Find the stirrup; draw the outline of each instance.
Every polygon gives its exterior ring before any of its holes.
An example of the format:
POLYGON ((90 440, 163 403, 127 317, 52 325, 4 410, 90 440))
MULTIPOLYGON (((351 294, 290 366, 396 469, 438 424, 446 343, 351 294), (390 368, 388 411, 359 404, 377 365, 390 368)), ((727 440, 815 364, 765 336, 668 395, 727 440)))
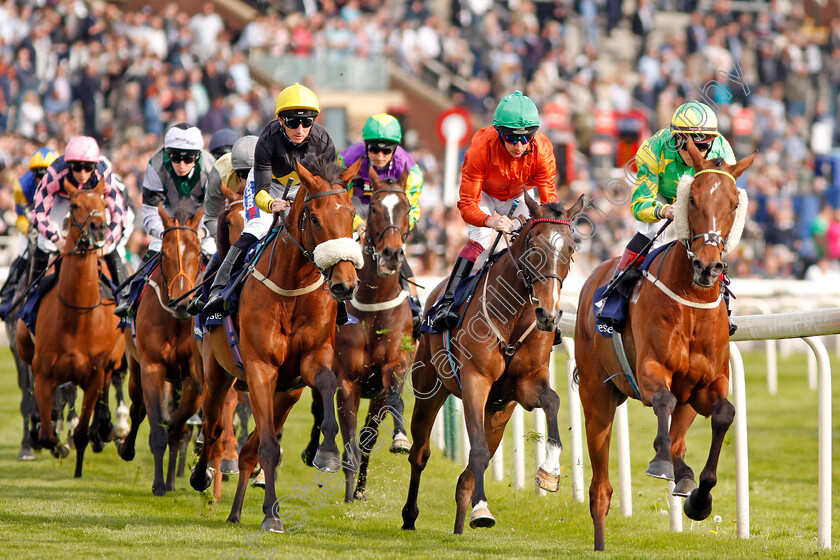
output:
POLYGON ((213 315, 217 313, 222 313, 228 310, 229 306, 228 301, 221 295, 223 290, 219 290, 218 293, 214 294, 212 292, 207 302, 202 309, 205 315, 213 315))
POLYGON ((190 300, 186 307, 187 313, 194 316, 202 313, 207 303, 200 296, 196 296, 190 300))
POLYGON ((441 307, 438 309, 433 322, 433 326, 436 330, 441 331, 448 330, 454 327, 460 317, 453 309, 455 305, 454 300, 450 302, 446 302, 445 306, 441 307))
POLYGON ((127 318, 131 313, 131 303, 127 300, 122 300, 116 308, 115 307, 114 314, 121 318, 127 318))

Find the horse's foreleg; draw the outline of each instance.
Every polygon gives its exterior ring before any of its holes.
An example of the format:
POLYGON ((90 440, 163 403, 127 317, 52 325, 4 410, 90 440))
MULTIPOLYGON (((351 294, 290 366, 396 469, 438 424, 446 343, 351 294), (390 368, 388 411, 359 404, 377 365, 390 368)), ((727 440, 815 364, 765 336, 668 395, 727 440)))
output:
POLYGON ((233 424, 234 417, 238 401, 238 393, 232 386, 228 391, 224 404, 222 416, 223 426, 223 434, 222 439, 223 451, 220 469, 223 474, 238 474, 238 463, 237 442, 233 424))
POLYGON ((314 388, 312 391, 312 400, 310 409, 313 417, 313 425, 310 431, 310 438, 308 443, 301 455, 303 462, 308 466, 314 466, 313 461, 319 447, 321 435, 321 427, 324 417, 324 411, 323 400, 319 398, 314 388))
POLYGON ((684 461, 686 451, 685 438, 688 429, 697 415, 696 411, 689 404, 677 406, 672 414, 670 432, 672 461, 674 466, 675 486, 672 494, 675 496, 688 497, 697 486, 693 471, 684 461))
POLYGON ((93 417, 93 422, 89 430, 91 450, 99 454, 104 448, 107 442, 111 440, 111 436, 113 429, 110 410, 108 404, 110 388, 110 372, 106 372, 104 376, 103 385, 94 406, 93 417))
POLYGON ((126 461, 132 461, 135 455, 136 438, 141 424, 146 415, 146 411, 142 387, 142 378, 139 363, 132 358, 128 357, 129 369, 130 373, 128 390, 131 403, 129 411, 130 419, 130 428, 128 433, 121 445, 118 445, 118 452, 121 458, 126 461))
POLYGON ((651 477, 669 480, 674 480, 674 467, 671 457, 671 439, 669 435, 669 423, 676 404, 676 398, 668 388, 663 387, 654 394, 652 401, 652 406, 657 419, 657 434, 654 440, 655 457, 651 461, 647 467, 646 474, 651 477))
POLYGON ((201 397, 199 388, 193 378, 188 376, 184 378, 182 382, 180 403, 176 412, 171 421, 167 432, 169 451, 169 461, 166 479, 166 492, 174 491, 176 472, 179 451, 182 451, 182 444, 186 430, 186 421, 199 409, 201 397))
POLYGON ((240 428, 239 429, 239 435, 237 439, 237 451, 239 451, 249 437, 249 421, 251 417, 251 410, 249 398, 247 393, 243 393, 237 392, 239 398, 239 402, 236 408, 236 414, 239 419, 240 428))
POLYGON ((159 363, 146 363, 141 369, 143 401, 149 420, 149 444, 154 460, 154 475, 152 491, 155 496, 161 497, 165 495, 166 491, 163 473, 163 456, 166 450, 168 437, 166 428, 164 427, 162 395, 166 371, 165 366, 159 363))
POLYGON ((74 477, 79 478, 82 476, 82 472, 84 453, 90 439, 89 430, 90 423, 93 412, 101 393, 104 380, 104 373, 101 369, 97 369, 93 374, 84 390, 83 402, 79 421, 73 433, 73 439, 77 453, 74 477))
POLYGON ((490 454, 484 428, 485 420, 484 412, 491 385, 490 381, 477 371, 468 369, 465 366, 462 370, 463 390, 462 388, 464 417, 470 444, 468 467, 472 472, 475 479, 475 487, 471 502, 473 507, 469 524, 471 528, 492 527, 496 522, 488 507, 484 484, 484 474, 489 464, 490 454))
POLYGON ((324 416, 321 425, 321 431, 323 435, 323 440, 313 459, 313 466, 325 472, 338 472, 340 465, 340 458, 336 438, 339 430, 335 411, 334 400, 337 384, 336 374, 326 366, 322 366, 314 378, 314 383, 322 400, 324 416))
MULTIPOLYGON (((30 368, 23 360, 18 357, 16 350, 12 344, 12 350, 17 369, 18 377, 18 383, 21 393, 20 411, 23 419, 23 436, 21 442, 21 449, 18 456, 18 460, 31 460, 35 458, 32 449, 32 434, 30 431, 30 422, 35 406, 32 376, 30 368)), ((14 340, 14 336, 10 336, 10 340, 14 340)), ((12 330, 7 327, 7 331, 12 330)))
POLYGON ((700 475, 699 487, 695 489, 684 503, 684 511, 689 518, 696 520, 702 520, 708 517, 711 512, 712 504, 711 490, 717 483, 716 471, 720 453, 725 435, 734 420, 735 408, 725 397, 722 397, 711 406, 712 441, 707 461, 700 475))
POLYGON ((40 416, 40 427, 38 437, 38 442, 41 447, 52 450, 56 447, 57 441, 52 422, 53 398, 57 384, 54 380, 36 376, 35 379, 35 396, 40 416))
MULTIPOLYGON (((475 481, 472 470, 468 468, 460 474, 456 487, 456 514, 454 530, 454 534, 463 534, 467 511, 474 491, 475 481)), ((515 408, 516 402, 509 404, 506 408, 491 415, 485 415, 485 435, 491 457, 495 454, 503 436, 505 427, 515 408)))
POLYGON ((360 498, 364 497, 364 484, 361 483, 362 477, 361 463, 364 459, 356 436, 357 420, 360 398, 360 390, 355 384, 343 377, 337 393, 337 404, 340 427, 344 443, 344 449, 342 466, 345 478, 345 502, 349 503, 353 501, 355 496, 354 489, 355 474, 359 473, 362 494, 360 498))
POLYGON ((425 336, 420 339, 417 356, 411 370, 411 377, 416 398, 411 421, 412 444, 409 453, 409 461, 411 468, 410 483, 406 502, 402 510, 403 530, 414 530, 419 511, 417 500, 419 489, 420 478, 430 455, 430 434, 438 413, 449 394, 438 379, 434 368, 431 364, 431 353, 429 349, 429 337, 425 336))
POLYGON ((560 400, 555 391, 551 389, 549 382, 549 373, 547 367, 543 367, 531 376, 521 381, 517 389, 517 400, 528 410, 539 407, 543 410, 546 420, 547 437, 545 446, 546 450, 546 459, 538 468, 534 480, 537 485, 544 490, 554 492, 559 489, 560 467, 559 458, 562 451, 557 415, 559 410, 560 400))
POLYGON ((404 425, 404 404, 401 394, 404 382, 407 364, 400 362, 394 366, 383 368, 383 385, 386 391, 385 404, 393 417, 394 427, 392 441, 389 451, 392 453, 408 453, 410 446, 404 425))
POLYGON ((222 432, 221 417, 224 401, 233 382, 216 360, 212 348, 207 348, 204 360, 204 376, 205 384, 202 399, 202 408, 204 415, 202 430, 204 440, 199 458, 190 477, 190 484, 196 491, 204 491, 213 483, 207 471, 207 467, 211 460, 215 461, 221 454, 217 445, 222 432))

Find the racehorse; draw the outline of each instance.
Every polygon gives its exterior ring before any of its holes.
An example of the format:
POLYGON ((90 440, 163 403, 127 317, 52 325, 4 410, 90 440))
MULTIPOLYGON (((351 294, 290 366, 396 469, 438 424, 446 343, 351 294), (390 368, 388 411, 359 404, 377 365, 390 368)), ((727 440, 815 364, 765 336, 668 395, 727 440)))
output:
POLYGON ((148 413, 150 427, 149 444, 154 457, 155 470, 152 491, 155 496, 163 496, 168 491, 174 491, 178 451, 187 420, 199 409, 201 397, 200 386, 200 363, 192 350, 193 326, 184 304, 172 305, 172 301, 193 288, 199 272, 201 251, 198 226, 203 214, 201 208, 194 213, 189 204, 177 208, 173 219, 160 203, 157 209, 164 226, 161 238, 160 265, 149 277, 147 288, 141 296, 135 319, 136 337, 128 327, 124 330, 130 373, 129 385, 131 430, 119 449, 120 456, 128 462, 134 458, 137 432, 144 417, 148 413), (177 412, 169 423, 168 430, 163 423, 163 390, 166 381, 181 385, 181 397, 177 412), (168 444, 171 452, 165 484, 163 476, 163 456, 168 444))
POLYGON ((53 395, 58 386, 69 381, 82 388, 84 393, 81 415, 72 435, 77 454, 74 476, 81 477, 84 453, 90 440, 95 452, 101 451, 112 430, 107 402, 108 388, 111 373, 121 365, 124 346, 120 344, 113 311, 114 301, 103 299, 100 290, 98 251, 104 244, 108 233, 104 196, 104 183, 100 182, 95 189, 80 190, 65 180, 65 189, 70 199, 66 243, 55 288, 44 294, 38 310, 34 338, 20 319, 17 326, 17 351, 24 360, 30 363, 35 386, 35 396, 41 418, 38 442, 43 448, 54 449, 57 442, 52 426, 53 395))
POLYGON ((630 297, 627 320, 621 330, 627 361, 633 371, 625 373, 610 339, 596 334, 592 306, 594 290, 611 280, 617 257, 597 266, 582 288, 577 313, 575 348, 581 399, 586 419, 586 430, 593 475, 589 493, 595 550, 604 550, 605 521, 612 492, 608 474, 610 436, 615 410, 628 396, 641 400, 646 406, 652 406, 659 422, 654 444, 655 454, 646 471, 651 476, 675 481, 674 495, 685 496, 684 511, 690 519, 703 520, 711 513, 711 490, 716 484, 716 469, 723 440, 736 412, 727 398, 729 379, 728 319, 718 278, 725 269, 724 253, 738 244, 747 210, 746 194, 735 187, 735 179, 753 163, 754 154, 731 166, 721 159, 705 160, 690 140, 687 151, 696 175, 684 177, 678 189, 674 221, 678 241, 654 260, 630 297), (709 455, 697 487, 692 470, 684 463, 686 431, 697 414, 711 415, 712 439, 709 455))
POLYGON ((356 268, 362 266, 361 247, 351 238, 354 208, 346 187, 346 182, 357 174, 360 162, 341 172, 340 166, 323 160, 311 161, 312 172, 298 162, 295 169, 302 183, 278 235, 265 247, 268 257, 260 259, 243 285, 236 319, 244 373, 237 366, 225 328, 212 328, 206 336, 204 366, 206 388, 203 405, 205 445, 191 477, 192 488, 201 491, 211 484, 206 469, 211 452, 218 454, 217 441, 221 433, 220 410, 234 377, 247 382, 256 428, 240 451, 239 480, 229 521, 239 522, 248 478, 256 463, 258 446, 260 464, 266 476, 262 531, 284 532, 276 511, 275 470, 279 461, 280 447, 276 434, 305 385, 316 388, 324 404, 325 417, 321 427, 325 438, 314 458, 315 467, 328 472, 338 472, 339 454, 335 440, 338 430, 333 401, 337 382, 332 370, 337 302, 351 299, 359 283, 356 268), (329 292, 320 288, 326 282, 329 292))
MULTIPOLYGON (((462 324, 450 333, 423 333, 410 374, 416 399, 411 422, 412 444, 409 455, 411 474, 408 496, 402 512, 403 528, 413 530, 419 513, 417 502, 420 478, 430 455, 430 433, 439 409, 450 394, 462 399, 470 447, 468 466, 459 477, 456 490, 456 516, 454 533, 463 533, 468 504, 473 506, 469 523, 472 528, 493 526, 496 520, 488 508, 484 487, 484 472, 502 437, 504 428, 518 402, 528 411, 538 407, 545 411, 547 422, 546 461, 539 468, 534 482, 543 489, 555 492, 559 486, 561 444, 558 423, 559 396, 550 388, 548 366, 555 328, 562 313, 559 299, 564 279, 568 273, 575 247, 570 224, 584 207, 583 195, 569 209, 558 203, 539 204, 525 192, 525 199, 531 218, 525 222, 508 251, 498 258, 477 281, 474 298, 461 312, 462 324)), ((428 301, 436 301, 444 287, 442 282, 433 291, 428 301)))
POLYGON ((338 378, 338 396, 337 401, 340 426, 345 446, 343 467, 346 481, 345 502, 351 502, 355 498, 364 499, 369 455, 376 442, 379 421, 385 417, 381 412, 387 407, 395 421, 391 452, 407 453, 409 444, 403 425, 404 404, 401 395, 407 369, 413 354, 412 317, 407 297, 400 284, 399 271, 405 257, 403 245, 409 231, 410 204, 405 193, 408 171, 403 171, 398 184, 382 181, 371 166, 370 174, 372 189, 364 245, 364 265, 360 272, 360 288, 350 303, 350 312, 359 319, 359 323, 336 326, 334 370, 338 378), (362 439, 362 449, 356 433, 360 397, 371 399, 362 439), (353 484, 355 471, 358 471, 358 484, 354 493, 353 484))

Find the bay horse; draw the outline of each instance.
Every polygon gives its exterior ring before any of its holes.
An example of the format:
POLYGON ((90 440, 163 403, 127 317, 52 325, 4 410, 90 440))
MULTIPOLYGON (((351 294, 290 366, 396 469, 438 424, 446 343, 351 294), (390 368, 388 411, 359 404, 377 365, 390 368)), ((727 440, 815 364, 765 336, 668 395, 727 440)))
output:
POLYGON ((84 453, 89 442, 93 441, 93 451, 101 451, 112 430, 107 401, 108 387, 111 373, 121 365, 124 347, 119 341, 116 318, 113 314, 114 301, 103 299, 100 290, 98 250, 105 244, 108 233, 103 181, 94 188, 81 190, 66 181, 64 186, 70 200, 66 240, 55 288, 44 294, 38 310, 35 333, 30 333, 22 320, 18 320, 16 343, 18 353, 31 367, 40 422, 38 445, 53 450, 57 443, 51 416, 56 387, 70 381, 84 391, 81 415, 72 436, 77 455, 74 476, 81 477, 84 453))
POLYGON ((228 521, 238 523, 248 479, 257 461, 257 454, 266 479, 261 530, 283 533, 283 524, 276 511, 275 470, 279 461, 280 447, 276 434, 306 385, 316 389, 324 404, 325 416, 321 428, 325 438, 314 458, 315 466, 324 471, 337 472, 341 461, 335 440, 338 430, 334 402, 337 380, 333 371, 335 326, 338 301, 346 301, 352 297, 359 283, 356 268, 362 266, 361 247, 351 239, 355 210, 347 190, 347 181, 357 174, 360 162, 343 171, 339 165, 321 159, 309 162, 312 172, 299 162, 295 164, 301 185, 279 233, 266 247, 267 258, 261 258, 244 283, 234 321, 238 333, 244 372, 237 367, 225 329, 214 327, 206 335, 204 358, 205 392, 203 405, 205 445, 191 476, 192 488, 202 491, 211 483, 206 471, 211 452, 218 455, 217 441, 221 435, 220 414, 224 400, 235 377, 247 383, 256 426, 240 453, 238 486, 228 521))
MULTIPOLYGON (((539 468, 534 482, 545 490, 556 491, 559 486, 561 444, 558 423, 559 396, 550 388, 548 367, 555 329, 561 315, 560 297, 563 281, 568 273, 575 247, 570 224, 584 207, 583 195, 569 209, 558 203, 539 204, 525 192, 525 200, 531 217, 522 227, 508 251, 498 258, 476 284, 476 297, 461 312, 463 323, 449 334, 423 333, 410 374, 416 399, 411 422, 412 445, 409 454, 411 474, 408 496, 402 512, 404 530, 413 530, 419 513, 417 502, 420 478, 430 456, 430 433, 439 409, 450 394, 462 399, 470 447, 468 466, 459 477, 456 490, 456 515, 454 533, 463 533, 468 504, 473 505, 469 523, 472 528, 493 526, 496 520, 488 508, 484 485, 484 473, 503 436, 504 429, 517 403, 527 410, 543 408, 547 422, 546 461, 539 468)), ((436 301, 444 286, 442 281, 430 295, 429 301, 436 301)))
POLYGON ((190 205, 183 205, 176 209, 172 218, 161 203, 157 208, 164 227, 161 238, 160 265, 149 277, 148 285, 140 299, 135 317, 136 337, 128 327, 124 333, 130 372, 129 386, 131 427, 128 435, 119 447, 120 457, 127 461, 134 459, 136 436, 144 417, 148 414, 150 427, 149 443, 154 459, 155 470, 152 491, 155 496, 164 496, 167 491, 174 491, 177 456, 187 421, 200 407, 200 363, 193 351, 193 324, 183 302, 172 306, 172 301, 194 288, 199 271, 201 250, 198 227, 204 212, 200 209, 194 212, 190 205), (166 427, 163 421, 163 394, 165 381, 181 385, 181 397, 177 412, 166 427), (168 444, 170 451, 169 463, 165 483, 163 473, 163 456, 168 444))
POLYGON ((410 202, 404 191, 409 172, 403 171, 398 184, 383 181, 371 166, 370 174, 372 189, 363 251, 364 265, 361 270, 359 290, 350 303, 348 311, 360 322, 336 327, 334 370, 338 378, 337 406, 340 426, 345 446, 343 466, 345 477, 345 502, 364 499, 369 455, 376 442, 379 421, 384 418, 384 409, 392 413, 395 423, 391 451, 397 453, 408 451, 409 443, 403 425, 404 404, 401 395, 406 373, 414 351, 412 336, 412 316, 407 297, 400 284, 399 271, 405 256, 403 246, 409 231, 410 202), (357 438, 357 420, 360 398, 371 399, 362 438, 357 438), (354 493, 353 484, 358 470, 358 483, 354 493))
POLYGON ((612 490, 609 480, 609 447, 615 409, 630 396, 653 408, 659 424, 654 442, 655 456, 646 470, 649 476, 676 481, 673 495, 686 496, 684 511, 689 518, 702 521, 711 513, 712 498, 710 492, 717 482, 716 470, 724 437, 734 418, 735 409, 727 398, 729 381, 729 346, 728 321, 718 278, 725 268, 724 253, 738 243, 747 211, 746 193, 735 186, 735 181, 753 162, 754 154, 730 166, 721 159, 705 160, 690 140, 687 152, 695 172, 694 179, 687 175, 680 184, 674 209, 678 242, 657 256, 632 292, 626 321, 621 329, 623 346, 632 372, 623 372, 611 340, 596 334, 592 305, 594 291, 611 279, 618 257, 599 265, 583 285, 578 305, 575 340, 580 396, 585 415, 588 447, 593 473, 589 493, 590 511, 594 527, 594 550, 604 550, 605 526, 612 490), (698 413, 711 418, 712 440, 708 457, 697 487, 692 470, 684 463, 686 431, 698 413), (634 384, 628 374, 635 374, 634 384))

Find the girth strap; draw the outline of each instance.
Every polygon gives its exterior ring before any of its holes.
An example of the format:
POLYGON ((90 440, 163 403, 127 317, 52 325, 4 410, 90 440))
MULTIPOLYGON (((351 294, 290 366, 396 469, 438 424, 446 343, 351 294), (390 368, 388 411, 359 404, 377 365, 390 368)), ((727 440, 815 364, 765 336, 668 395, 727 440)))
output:
POLYGON ((286 290, 281 288, 255 268, 252 271, 252 276, 273 292, 279 295, 289 297, 294 297, 304 295, 312 292, 319 288, 325 282, 323 275, 319 275, 318 279, 312 284, 298 289, 290 290, 286 290))

